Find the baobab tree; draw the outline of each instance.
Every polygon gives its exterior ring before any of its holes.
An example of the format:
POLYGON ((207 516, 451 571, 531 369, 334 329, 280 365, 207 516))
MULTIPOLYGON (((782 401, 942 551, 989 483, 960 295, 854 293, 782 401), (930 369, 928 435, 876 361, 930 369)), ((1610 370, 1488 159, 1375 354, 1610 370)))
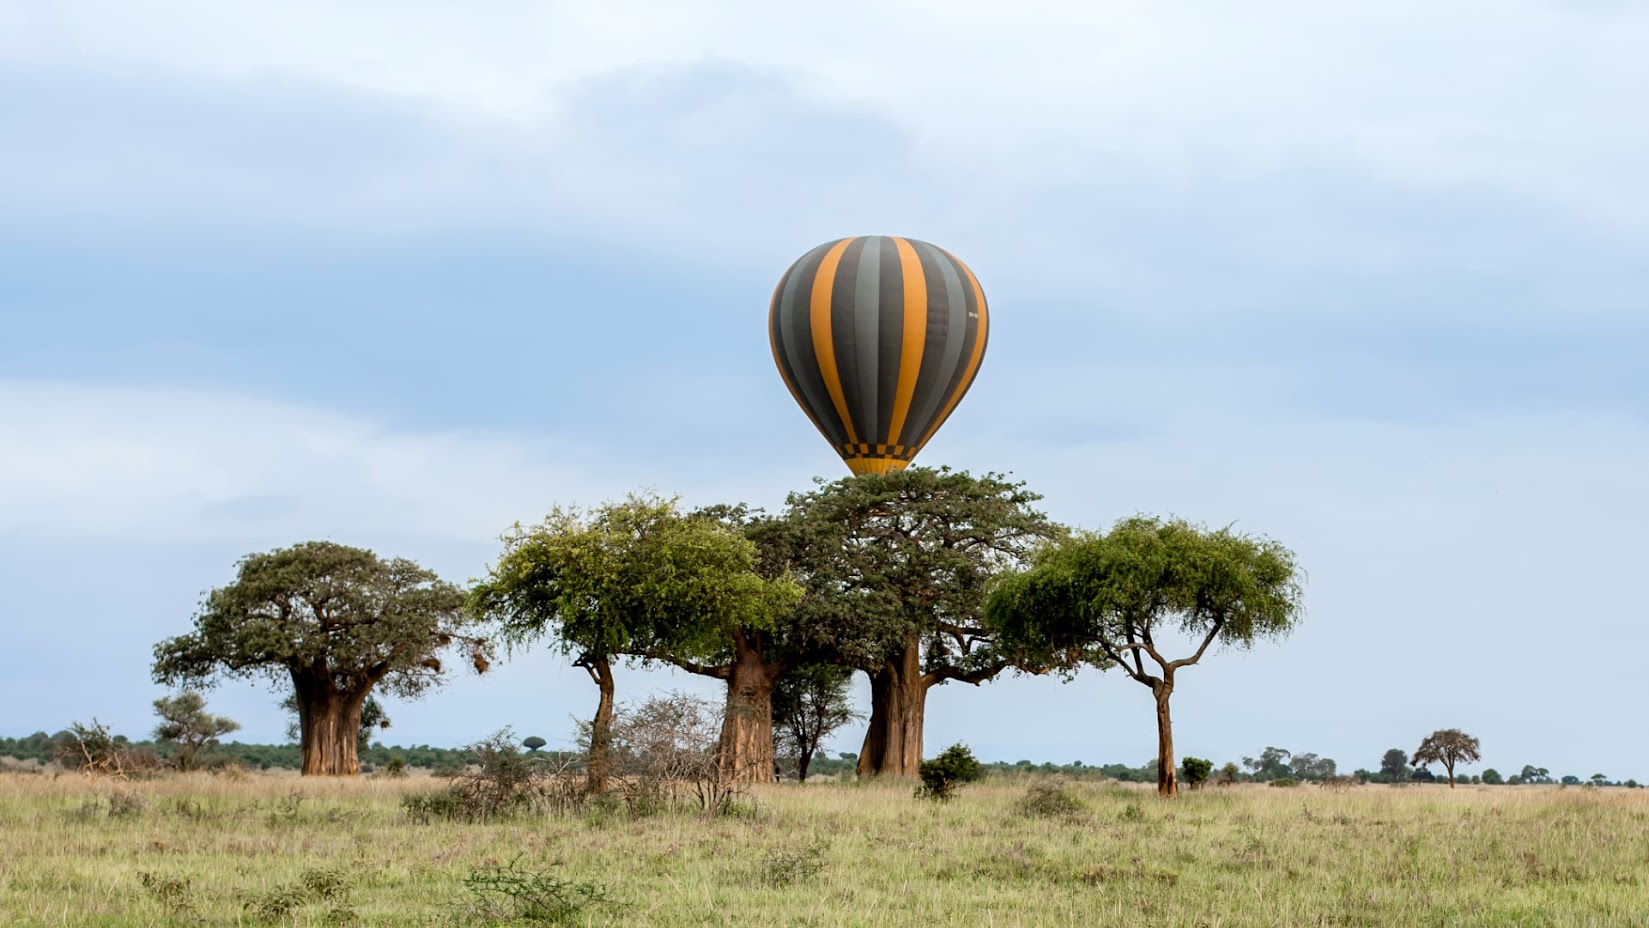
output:
MULTIPOLYGON (((704 662, 726 654, 736 632, 770 630, 777 616, 792 606, 801 592, 787 580, 768 580, 755 572, 756 546, 735 529, 712 518, 680 514, 674 500, 635 495, 590 511, 557 508, 536 527, 516 527, 504 538, 505 550, 486 578, 471 589, 469 608, 477 615, 498 623, 503 640, 513 649, 547 637, 591 676, 600 693, 591 728, 587 780, 592 791, 604 790, 608 774, 615 691, 613 664, 625 661, 704 662)), ((742 737, 745 727, 727 736, 771 771, 771 718, 747 720, 756 740, 765 730, 765 748, 742 737)), ((725 673, 730 682, 740 668, 736 661, 725 673)))
POLYGON ((462 590, 406 559, 381 559, 371 551, 324 541, 314 541, 242 558, 235 582, 207 593, 194 619, 195 631, 155 645, 153 675, 156 683, 204 688, 224 678, 256 678, 291 682, 298 712, 303 775, 356 775, 359 771, 357 738, 364 704, 377 688, 407 699, 419 696, 444 680, 441 652, 450 647, 463 648, 478 673, 488 668, 487 641, 473 634, 462 590))
POLYGON ((783 521, 789 536, 788 565, 808 589, 801 606, 808 610, 816 662, 827 661, 867 672, 871 685, 871 716, 856 770, 859 776, 917 777, 921 760, 926 698, 931 688, 954 680, 976 684, 993 678, 1009 665, 993 647, 984 620, 985 597, 993 576, 1024 563, 1033 547, 1060 534, 1060 528, 1031 506, 1040 497, 998 475, 913 467, 897 473, 858 475, 790 496, 783 521))
POLYGON ((1246 649, 1257 640, 1287 635, 1301 612, 1301 590, 1293 554, 1275 542, 1222 530, 1210 531, 1184 521, 1137 517, 1119 521, 1109 533, 1076 535, 1039 551, 1030 570, 1003 579, 991 594, 987 614, 999 651, 1024 665, 1048 667, 1072 675, 1080 666, 1117 667, 1153 693, 1158 735, 1158 794, 1168 798, 1178 793, 1170 710, 1177 672, 1198 663, 1213 644, 1246 649), (1161 652, 1164 635, 1175 632, 1190 637, 1196 648, 1188 657, 1172 659, 1161 652))

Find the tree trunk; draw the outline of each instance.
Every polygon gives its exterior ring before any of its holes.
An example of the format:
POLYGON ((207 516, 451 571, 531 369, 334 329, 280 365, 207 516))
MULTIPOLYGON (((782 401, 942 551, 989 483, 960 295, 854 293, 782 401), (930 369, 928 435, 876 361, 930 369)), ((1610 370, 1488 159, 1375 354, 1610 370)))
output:
POLYGON ((1169 703, 1173 688, 1172 681, 1157 681, 1152 684, 1152 691, 1155 698, 1158 735, 1158 793, 1160 798, 1171 798, 1177 795, 1178 789, 1169 703))
POLYGON ((359 774, 358 739, 362 706, 370 691, 370 686, 354 693, 337 691, 330 680, 316 680, 294 676, 299 714, 301 773, 305 776, 353 776, 359 774))
POLYGON ((741 632, 734 635, 735 653, 728 678, 728 690, 718 756, 719 772, 724 781, 735 783, 771 783, 776 769, 772 709, 772 695, 775 681, 782 667, 764 662, 757 644, 741 632))
POLYGON ((799 752, 797 765, 798 769, 798 782, 805 782, 814 752, 812 749, 804 748, 799 752))
POLYGON ((1445 767, 1448 775, 1449 785, 1451 789, 1455 789, 1455 784, 1454 767, 1453 763, 1445 762, 1445 767))
POLYGON ((592 721, 587 769, 587 789, 593 793, 600 793, 605 790, 609 772, 609 761, 614 711, 614 681, 610 660, 586 656, 579 661, 598 685, 600 693, 597 711, 592 721))
POLYGON ((926 686, 921 668, 919 637, 909 635, 900 650, 886 660, 881 668, 871 675, 872 704, 870 721, 855 772, 859 778, 887 776, 915 779, 922 759, 922 742, 926 686))

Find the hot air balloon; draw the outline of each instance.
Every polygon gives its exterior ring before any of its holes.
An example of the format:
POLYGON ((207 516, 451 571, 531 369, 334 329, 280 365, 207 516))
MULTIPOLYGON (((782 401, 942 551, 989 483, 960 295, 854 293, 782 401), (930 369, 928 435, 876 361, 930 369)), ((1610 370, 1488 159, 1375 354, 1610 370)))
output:
POLYGON ((984 295, 973 273, 949 252, 925 242, 894 236, 862 236, 833 241, 814 248, 788 268, 775 289, 769 313, 769 336, 776 364, 791 394, 855 475, 903 470, 955 408, 978 372, 987 342, 988 316, 984 295))

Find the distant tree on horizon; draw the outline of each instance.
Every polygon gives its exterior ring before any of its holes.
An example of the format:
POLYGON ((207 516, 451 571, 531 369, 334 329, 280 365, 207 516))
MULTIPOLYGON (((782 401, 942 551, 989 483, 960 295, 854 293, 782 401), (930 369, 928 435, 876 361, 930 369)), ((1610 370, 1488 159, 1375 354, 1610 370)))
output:
POLYGON ((1391 748, 1383 755, 1380 767, 1380 774, 1390 782, 1401 782, 1409 779, 1412 773, 1408 762, 1409 754, 1402 748, 1391 748))
POLYGON ((1445 729, 1434 732, 1425 738, 1413 756, 1412 763, 1422 768, 1434 762, 1441 763, 1447 771, 1450 788, 1454 788, 1456 783, 1455 766, 1461 763, 1474 763, 1480 760, 1480 747, 1478 739, 1457 729, 1445 729))

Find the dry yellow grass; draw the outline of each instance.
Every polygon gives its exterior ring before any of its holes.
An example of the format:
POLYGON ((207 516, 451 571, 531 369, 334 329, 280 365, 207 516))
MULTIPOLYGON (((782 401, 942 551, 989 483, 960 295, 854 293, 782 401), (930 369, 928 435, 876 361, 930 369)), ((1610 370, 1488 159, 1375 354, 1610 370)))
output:
POLYGON ((1367 787, 1336 791, 1239 786, 1160 803, 1144 790, 1109 784, 1071 784, 1085 811, 1076 818, 1038 818, 1015 807, 1029 781, 997 780, 968 787, 949 805, 916 801, 904 785, 779 785, 759 792, 754 816, 707 820, 696 816, 536 818, 489 824, 414 824, 400 812, 403 793, 434 788, 430 780, 311 780, 257 775, 234 781, 200 774, 121 784, 64 776, 0 774, 0 924, 11 926, 286 924, 436 925, 479 924, 462 881, 479 867, 504 863, 604 885, 622 906, 585 909, 572 924, 659 926, 974 926, 1526 925, 1649 926, 1649 792, 1612 789, 1367 787), (306 877, 348 884, 330 898, 294 892, 306 877))

